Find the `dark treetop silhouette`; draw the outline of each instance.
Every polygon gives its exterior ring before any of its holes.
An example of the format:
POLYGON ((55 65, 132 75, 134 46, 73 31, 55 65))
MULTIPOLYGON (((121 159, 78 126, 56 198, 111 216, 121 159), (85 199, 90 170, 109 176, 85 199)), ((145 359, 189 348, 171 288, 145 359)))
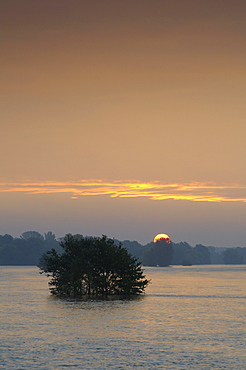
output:
MULTIPOLYGON (((176 243, 172 242, 172 248, 165 248, 167 253, 161 248, 155 248, 157 244, 152 242, 145 245, 142 245, 136 241, 125 240, 121 243, 118 239, 114 239, 115 244, 120 244, 127 249, 129 253, 140 261, 142 261, 144 266, 158 266, 177 265, 190 264, 194 265, 209 264, 246 264, 246 247, 223 248, 210 246, 204 246, 198 243, 194 248, 186 242, 176 243)), ((31 265, 36 266, 39 262, 40 257, 49 250, 54 249, 61 254, 63 250, 59 242, 65 238, 56 238, 55 234, 49 231, 43 235, 36 231, 26 231, 18 238, 12 236, 8 234, 0 235, 0 265, 18 265, 22 266, 31 265)))
POLYGON ((41 272, 52 278, 49 283, 51 294, 69 296, 80 296, 84 295, 91 296, 124 295, 137 295, 143 293, 149 282, 143 274, 140 262, 134 257, 130 255, 126 248, 121 245, 116 245, 113 240, 103 236, 101 238, 67 234, 64 239, 60 244, 63 249, 63 253, 59 255, 55 249, 46 252, 40 260, 39 266, 41 272))

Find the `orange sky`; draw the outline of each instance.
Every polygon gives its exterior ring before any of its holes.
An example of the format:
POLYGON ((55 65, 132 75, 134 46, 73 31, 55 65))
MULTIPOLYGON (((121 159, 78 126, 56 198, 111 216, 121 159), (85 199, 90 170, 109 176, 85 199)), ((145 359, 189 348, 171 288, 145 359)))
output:
POLYGON ((1 175, 0 180, 11 192, 0 186, 1 218, 0 234, 8 233, 18 235, 22 232, 31 229, 43 232, 49 229, 61 235, 67 232, 98 235, 102 233, 122 239, 134 239, 147 243, 158 232, 168 233, 173 240, 216 245, 246 245, 245 219, 246 155, 246 103, 246 69, 245 26, 246 6, 245 0, 123 0, 116 1, 46 0, 0 1, 1 79, 1 175), (115 183, 122 184, 144 184, 140 193, 127 193, 127 198, 115 198, 115 183), (58 184, 54 192, 46 191, 35 193, 19 191, 18 185, 42 184, 47 191, 47 184, 58 184), (97 180, 107 186, 106 192, 95 195, 96 191, 91 184, 97 180), (89 184, 88 195, 80 196, 78 188, 81 181, 89 184), (150 185, 158 183, 162 186, 158 198, 151 193, 150 185), (162 187, 178 184, 175 193, 164 192, 162 187), (73 184, 73 192, 62 191, 64 183, 73 184), (195 183, 198 190, 190 190, 195 183))

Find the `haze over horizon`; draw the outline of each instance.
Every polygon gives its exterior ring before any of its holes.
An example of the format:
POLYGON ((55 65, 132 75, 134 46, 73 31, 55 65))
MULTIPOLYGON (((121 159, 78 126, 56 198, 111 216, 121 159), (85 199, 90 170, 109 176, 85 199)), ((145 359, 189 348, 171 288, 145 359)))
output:
POLYGON ((218 0, 209 2, 204 0, 128 0, 122 1, 36 0, 0 1, 1 79, 1 164, 0 193, 1 215, 0 234, 8 233, 17 236, 28 229, 43 232, 52 231, 59 237, 69 233, 98 236, 103 234, 122 240, 136 240, 143 244, 150 242, 157 233, 167 233, 174 242, 185 241, 192 245, 199 244, 229 247, 246 246, 246 174, 245 168, 246 150, 245 142, 246 132, 245 118, 246 108, 245 69, 246 4, 244 0, 218 0))

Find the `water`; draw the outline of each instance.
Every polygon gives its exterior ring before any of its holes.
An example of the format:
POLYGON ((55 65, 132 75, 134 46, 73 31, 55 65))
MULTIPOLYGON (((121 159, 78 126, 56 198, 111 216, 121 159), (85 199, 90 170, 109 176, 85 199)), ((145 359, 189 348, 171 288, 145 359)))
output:
POLYGON ((0 366, 4 369, 24 370, 35 369, 43 370, 64 369, 172 369, 246 369, 245 323, 246 301, 246 266, 240 266, 203 266, 159 268, 146 268, 145 273, 153 282, 146 288, 146 295, 142 298, 131 300, 102 301, 98 300, 85 301, 67 300, 53 297, 49 294, 46 276, 39 275, 37 267, 0 267, 1 289, 1 308, 0 312, 1 328, 1 338, 0 366))

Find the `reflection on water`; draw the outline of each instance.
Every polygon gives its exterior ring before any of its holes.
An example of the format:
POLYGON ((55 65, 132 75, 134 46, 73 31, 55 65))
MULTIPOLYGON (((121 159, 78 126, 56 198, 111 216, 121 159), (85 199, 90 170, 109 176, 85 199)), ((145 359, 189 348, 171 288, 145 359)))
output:
POLYGON ((51 296, 48 291, 47 278, 39 273, 36 267, 0 267, 1 289, 1 365, 6 369, 63 369, 68 367, 80 369, 180 369, 245 369, 246 352, 245 343, 246 266, 239 266, 203 266, 160 268, 146 268, 145 273, 151 283, 146 290, 146 295, 137 299, 92 300, 62 299, 51 296))

